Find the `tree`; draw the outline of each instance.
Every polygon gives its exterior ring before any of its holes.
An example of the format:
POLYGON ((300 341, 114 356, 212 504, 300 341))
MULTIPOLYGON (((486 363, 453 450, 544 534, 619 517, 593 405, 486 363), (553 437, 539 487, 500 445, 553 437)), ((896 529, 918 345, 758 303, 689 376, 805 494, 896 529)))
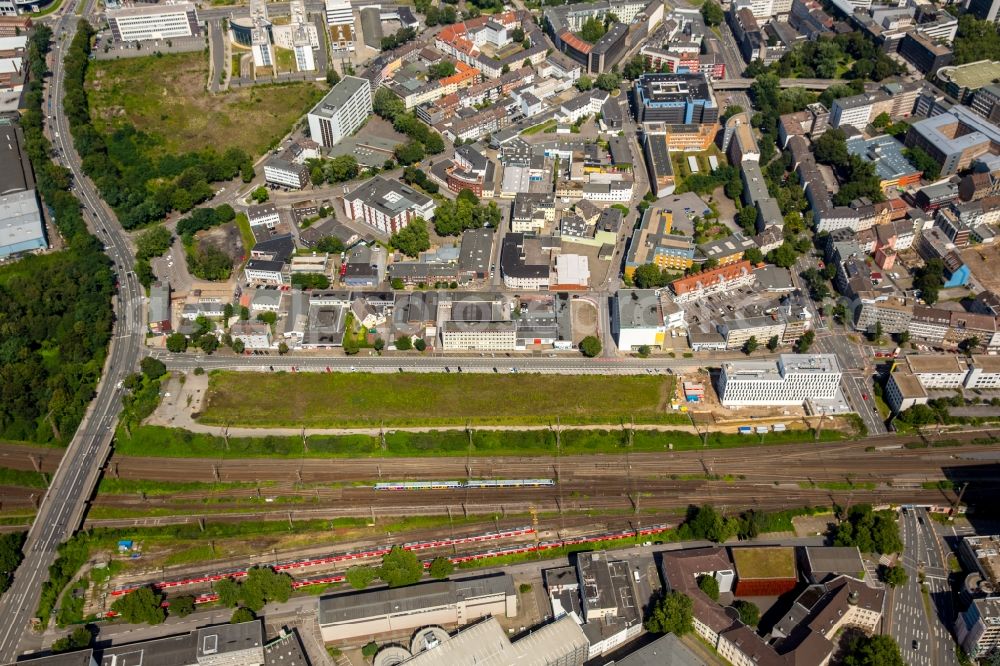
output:
POLYGON ((662 597, 653 605, 652 610, 644 625, 647 630, 653 633, 672 633, 678 636, 682 636, 693 631, 693 607, 692 600, 681 592, 671 591, 662 597))
POLYGON ((187 350, 188 340, 186 336, 180 333, 174 333, 167 337, 166 342, 167 350, 173 353, 181 353, 187 350))
POLYGON ((598 356, 602 350, 602 345, 600 339, 595 336, 588 336, 581 340, 579 347, 582 354, 587 357, 592 358, 598 356))
POLYGON ((194 612, 195 608, 195 597, 188 595, 184 595, 173 598, 169 602, 168 611, 169 615, 183 618, 194 612))
POLYGON ((914 168, 922 172, 925 179, 930 180, 936 180, 940 174, 940 164, 930 155, 924 150, 917 146, 903 150, 904 157, 912 164, 914 168))
POLYGON ((430 245, 429 235, 426 222, 421 218, 416 218, 405 227, 390 237, 390 245, 404 254, 411 257, 417 257, 420 253, 429 249, 430 245))
POLYGON ((395 545, 388 554, 383 556, 382 563, 379 569, 379 577, 390 587, 396 587, 413 584, 419 581, 423 572, 423 566, 414 553, 395 545))
POLYGON ((758 606, 752 602, 741 599, 733 601, 732 607, 738 612, 741 622, 750 627, 757 627, 760 617, 760 610, 758 606))
POLYGON ((690 507, 684 525, 692 538, 709 540, 718 543, 723 543, 735 534, 736 528, 732 521, 729 521, 711 506, 706 504, 699 507, 695 506, 690 507))
POLYGON ((782 268, 791 268, 794 264, 797 257, 796 251, 793 245, 786 239, 781 246, 769 252, 767 256, 768 261, 782 268))
POLYGON ((256 615, 254 611, 248 608, 240 607, 233 612, 230 622, 232 624, 239 624, 256 620, 256 615))
POLYGON ((780 343, 778 336, 774 335, 768 340, 767 345, 768 350, 772 352, 776 351, 780 343))
POLYGON ((707 575, 702 575, 698 577, 697 582, 699 589, 714 601, 718 601, 720 593, 720 590, 718 582, 713 576, 707 575))
POLYGON ((144 357, 140 363, 140 368, 143 374, 150 380, 156 380, 166 374, 167 370, 165 364, 161 361, 152 357, 144 357))
POLYGON ((327 71, 326 78, 327 83, 332 87, 337 84, 340 80, 340 76, 336 70, 331 68, 327 71))
POLYGON ((883 325, 882 325, 881 321, 877 321, 873 332, 874 340, 877 344, 881 341, 884 333, 883 325))
POLYGON ((813 145, 816 160, 821 163, 841 167, 846 166, 849 161, 850 155, 847 150, 846 143, 846 137, 843 131, 839 129, 832 129, 825 132, 813 145))
POLYGON ((916 270, 913 285, 914 289, 920 290, 922 299, 929 305, 933 304, 937 301, 940 289, 944 284, 944 273, 945 267, 942 259, 932 259, 927 261, 924 267, 916 270))
POLYGON ((587 91, 593 88, 593 79, 587 75, 581 75, 574 84, 579 91, 583 92, 587 91))
POLYGON ((709 0, 701 6, 701 13, 706 24, 710 26, 717 26, 721 24, 725 17, 721 6, 714 0, 709 0))
POLYGON ((640 345, 637 351, 639 357, 644 358, 648 358, 651 353, 651 349, 649 345, 640 345))
POLYGON ((751 264, 756 265, 764 262, 764 256, 760 249, 756 247, 746 248, 744 252, 744 259, 751 262, 751 264))
POLYGON ((845 666, 904 666, 905 663, 900 653, 899 647, 895 640, 890 635, 876 635, 872 636, 856 635, 850 639, 845 649, 841 663, 845 666))
POLYGON ((374 113, 391 122, 406 113, 405 104, 400 98, 387 88, 382 87, 377 91, 373 97, 373 109, 374 113))
POLYGON ((815 338, 815 332, 811 330, 805 332, 798 340, 795 347, 796 353, 803 354, 807 353, 815 338))
POLYGON ((621 84, 621 76, 614 72, 605 72, 597 76, 597 78, 594 85, 600 89, 609 92, 618 88, 621 84))
POLYGON ((269 193, 267 188, 262 185, 255 189, 251 194, 252 199, 259 204, 268 201, 269 197, 269 193))
POLYGON ((378 652, 379 648, 378 644, 373 641, 371 641, 362 647, 362 656, 369 659, 375 656, 378 652))
POLYGON ((173 240, 173 236, 167 228, 163 226, 156 226, 140 234, 136 240, 136 255, 137 259, 147 259, 163 255, 170 247, 173 240))
POLYGON ((414 343, 414 347, 417 351, 422 352, 426 349, 427 345, 425 340, 422 338, 418 338, 414 343))
POLYGON ((284 355, 288 353, 289 349, 288 345, 284 342, 279 342, 277 350, 280 355, 284 355))
POLYGON ((141 587, 117 599, 112 603, 111 610, 117 613, 127 622, 131 624, 147 623, 153 625, 162 623, 166 618, 166 612, 161 606, 163 599, 163 595, 156 593, 149 587, 141 587))
POLYGON ((751 336, 744 344, 743 348, 743 352, 747 355, 751 355, 758 347, 758 342, 755 336, 751 336))
POLYGON ((51 651, 57 654, 86 648, 90 646, 94 636, 92 625, 85 625, 77 628, 70 634, 53 642, 51 646, 51 651))
POLYGON ((976 19, 973 14, 967 13, 959 17, 957 34, 953 44, 954 58, 954 65, 965 64, 985 59, 993 59, 1000 50, 1000 35, 995 24, 991 21, 976 19))
POLYGON ((424 157, 424 146, 418 141, 411 140, 405 144, 400 144, 395 147, 395 155, 400 164, 406 165, 420 162, 424 157))
POLYGON ((452 573, 454 566, 450 559, 446 557, 440 556, 431 561, 429 572, 432 577, 438 579, 445 579, 452 573))
POLYGON ((214 583, 213 588, 219 598, 219 602, 222 606, 234 608, 238 605, 240 598, 240 593, 239 584, 234 580, 230 578, 224 578, 214 583))
POLYGON ((233 340, 231 345, 232 349, 236 354, 240 354, 244 353, 245 349, 245 342, 241 339, 238 338, 233 340))
POLYGON ((583 24, 578 34, 580 38, 592 44, 597 42, 605 34, 606 30, 604 23, 595 16, 591 16, 583 24))
POLYGON ((643 289, 652 289, 666 286, 668 283, 667 274, 658 266, 652 263, 644 264, 636 268, 633 274, 632 279, 636 287, 643 289))
POLYGON ((882 572, 882 577, 884 582, 893 588, 904 586, 908 580, 908 574, 903 566, 897 564, 891 567, 883 567, 882 572))
POLYGON ((442 60, 436 64, 430 65, 427 69, 427 75, 430 80, 435 80, 451 76, 456 73, 456 67, 454 62, 447 60, 442 60))
POLYGON ((361 565, 349 567, 345 573, 346 580, 351 587, 355 589, 364 589, 370 585, 378 575, 378 571, 374 567, 361 565))
MULTIPOLYGON (((754 206, 744 206, 739 212, 737 216, 737 222, 745 232, 752 235, 756 231, 757 211, 754 206)), ((759 248, 756 252, 760 253, 759 248)))

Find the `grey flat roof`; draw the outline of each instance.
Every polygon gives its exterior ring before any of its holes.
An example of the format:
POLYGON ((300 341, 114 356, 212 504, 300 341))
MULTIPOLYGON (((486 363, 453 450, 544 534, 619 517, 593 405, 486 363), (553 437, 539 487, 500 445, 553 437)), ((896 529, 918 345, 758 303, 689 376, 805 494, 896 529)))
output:
POLYGON ((487 273, 493 257, 492 251, 494 238, 494 230, 484 228, 475 230, 467 230, 462 235, 459 265, 460 271, 467 272, 487 273))
MULTIPOLYGON (((91 662, 91 656, 93 652, 90 648, 85 650, 33 659, 29 657, 23 660, 18 660, 17 664, 29 663, 33 666, 89 666, 91 662)), ((14 666, 14 662, 11 662, 10 666, 14 666)))
POLYGON ((253 649, 263 649, 263 633, 262 624, 259 620, 255 621, 206 627, 198 630, 197 635, 197 656, 199 664, 206 657, 253 649))
POLYGON ((665 634, 653 642, 628 655, 622 659, 615 661, 615 666, 705 666, 705 662, 700 659, 673 634, 665 634))
POLYGON ((512 577, 507 574, 495 574, 486 576, 459 580, 437 581, 400 588, 378 590, 322 597, 319 603, 319 622, 321 626, 381 616, 418 612, 426 608, 457 603, 461 599, 477 598, 499 594, 510 595, 515 594, 512 577))
POLYGON ((351 76, 344 76, 316 106, 310 111, 311 115, 331 117, 353 97, 362 87, 371 85, 367 79, 351 76))
POLYGON ((182 664, 196 663, 196 636, 192 633, 108 648, 102 651, 101 666, 167 666, 182 664))
POLYGON ((35 191, 32 189, 0 196, 0 248, 41 240, 44 247, 44 231, 35 191))
POLYGON ((264 271, 281 272, 285 262, 264 260, 258 259, 251 259, 246 265, 246 269, 264 271))

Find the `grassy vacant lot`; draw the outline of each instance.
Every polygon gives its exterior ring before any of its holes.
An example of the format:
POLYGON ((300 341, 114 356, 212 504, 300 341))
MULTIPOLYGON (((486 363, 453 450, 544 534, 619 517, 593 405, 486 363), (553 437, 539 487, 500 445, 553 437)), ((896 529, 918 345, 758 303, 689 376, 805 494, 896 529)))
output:
POLYGON ((127 122, 156 138, 167 152, 183 152, 211 147, 221 152, 230 147, 238 147, 259 156, 277 139, 289 130, 297 119, 322 96, 323 90, 313 83, 294 83, 251 87, 213 96, 206 89, 209 65, 207 54, 200 52, 92 62, 88 65, 87 86, 92 118, 100 130, 109 131, 127 122))
MULTIPOLYGON (((386 447, 383 451, 378 437, 365 435, 309 436, 305 450, 301 437, 230 438, 228 444, 219 436, 156 426, 141 426, 128 433, 119 431, 116 441, 116 453, 122 456, 192 458, 294 458, 462 456, 470 452, 468 434, 462 430, 446 430, 423 433, 390 432, 385 435, 386 447)), ((545 456, 555 454, 555 436, 550 430, 513 431, 477 430, 472 433, 472 453, 478 455, 545 456)), ((565 455, 622 453, 627 447, 627 436, 619 429, 603 430, 564 430, 561 437, 561 453, 565 455)), ((685 450, 703 448, 702 440, 692 433, 677 431, 639 431, 633 437, 632 451, 685 450)), ((759 445, 759 438, 727 433, 711 433, 707 439, 707 448, 728 448, 759 445)), ((813 441, 811 432, 787 431, 766 435, 763 444, 768 445, 813 441)), ((844 434, 831 430, 822 432, 821 441, 840 440, 844 434)))
POLYGON ((343 373, 261 374, 249 375, 244 372, 217 372, 210 379, 205 409, 200 418, 203 423, 236 426, 342 427, 355 426, 384 426, 551 424, 559 418, 562 423, 616 423, 633 418, 638 422, 688 422, 686 417, 671 412, 668 404, 673 391, 674 377, 640 376, 559 376, 524 374, 351 374, 343 373))

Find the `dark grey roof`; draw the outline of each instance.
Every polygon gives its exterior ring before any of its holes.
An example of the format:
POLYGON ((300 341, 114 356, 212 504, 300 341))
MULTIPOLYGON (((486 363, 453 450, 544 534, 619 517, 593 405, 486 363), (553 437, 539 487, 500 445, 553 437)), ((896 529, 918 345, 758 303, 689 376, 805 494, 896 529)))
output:
POLYGON ((264 253, 272 255, 274 261, 287 262, 288 260, 295 251, 295 245, 291 234, 285 234, 256 243, 251 251, 254 253, 264 253))
POLYGON ((609 139, 609 150, 613 164, 632 164, 634 159, 631 148, 627 139, 623 137, 614 136, 609 139))
POLYGON ((250 206, 247 211, 248 218, 251 222, 255 219, 273 215, 278 211, 273 203, 266 203, 261 205, 250 206))
MULTIPOLYGON (((92 653, 92 649, 87 649, 79 651, 63 654, 44 657, 33 659, 30 656, 15 663, 19 664, 27 663, 33 666, 89 666, 92 653)), ((13 661, 9 666, 14 666, 13 661)))
POLYGON ((402 588, 386 589, 322 597, 319 603, 319 622, 322 626, 388 615, 410 613, 437 606, 453 604, 460 600, 480 598, 500 594, 515 595, 513 580, 509 574, 493 574, 485 576, 467 579, 429 582, 402 588))
POLYGON ((174 636, 153 640, 107 648, 102 651, 100 666, 110 666, 124 663, 130 666, 175 666, 179 664, 189 664, 196 663, 196 648, 197 638, 195 634, 190 633, 178 636, 174 636))
POLYGON ((467 145, 463 145, 456 148, 456 154, 461 156, 472 165, 472 170, 477 171, 485 170, 490 161, 487 158, 471 146, 467 145))
POLYGON ((486 274, 491 264, 494 235, 493 229, 485 229, 468 230, 463 233, 461 243, 459 262, 459 268, 464 273, 486 274))
POLYGON ((501 265, 503 274, 518 278, 541 278, 549 275, 549 264, 526 264, 523 250, 525 235, 521 233, 509 233, 504 237, 501 252, 501 265))
POLYGON ((263 650, 263 634, 262 623, 258 620, 233 624, 218 625, 199 629, 197 633, 197 656, 199 664, 204 657, 256 649, 263 650))
POLYGON ((23 132, 19 126, 0 126, 0 164, 4 165, 0 172, 0 194, 21 191, 34 188, 34 183, 30 165, 27 154, 22 148, 24 141, 23 132))
POLYGON ((705 662, 700 659, 673 634, 665 634, 656 640, 633 652, 621 659, 614 662, 616 666, 705 666, 705 662))
POLYGON ((264 650, 265 666, 311 666, 309 662, 297 631, 293 628, 289 633, 266 644, 264 650))
POLYGON ((367 79, 351 76, 344 76, 310 112, 311 115, 317 115, 325 117, 331 117, 336 113, 364 86, 370 87, 370 83, 367 79))
POLYGON ((246 263, 246 269, 251 270, 277 272, 281 272, 284 266, 284 262, 256 259, 252 259, 246 263))
POLYGON ((597 228, 603 231, 614 233, 618 233, 624 221, 624 215, 620 209, 612 207, 608 207, 603 210, 596 224, 597 228))

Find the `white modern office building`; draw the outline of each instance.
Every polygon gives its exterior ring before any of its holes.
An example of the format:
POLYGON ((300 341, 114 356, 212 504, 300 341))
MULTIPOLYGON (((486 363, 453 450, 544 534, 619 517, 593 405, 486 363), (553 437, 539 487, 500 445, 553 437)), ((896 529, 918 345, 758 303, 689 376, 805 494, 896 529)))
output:
POLYGON ((723 363, 719 383, 720 402, 724 406, 799 406, 809 401, 827 401, 837 398, 842 373, 835 354, 783 354, 775 361, 736 361, 723 363))
POLYGON ((368 80, 352 76, 346 76, 307 114, 312 140, 325 148, 332 147, 361 127, 373 111, 371 88, 368 80))
POLYGON ((326 0, 325 6, 326 22, 330 37, 330 44, 332 52, 345 51, 354 51, 355 28, 353 10, 349 0, 326 0))
POLYGON ((171 5, 140 5, 119 9, 108 9, 107 14, 108 24, 115 41, 124 42, 194 36, 199 32, 197 12, 194 4, 185 2, 171 5))

